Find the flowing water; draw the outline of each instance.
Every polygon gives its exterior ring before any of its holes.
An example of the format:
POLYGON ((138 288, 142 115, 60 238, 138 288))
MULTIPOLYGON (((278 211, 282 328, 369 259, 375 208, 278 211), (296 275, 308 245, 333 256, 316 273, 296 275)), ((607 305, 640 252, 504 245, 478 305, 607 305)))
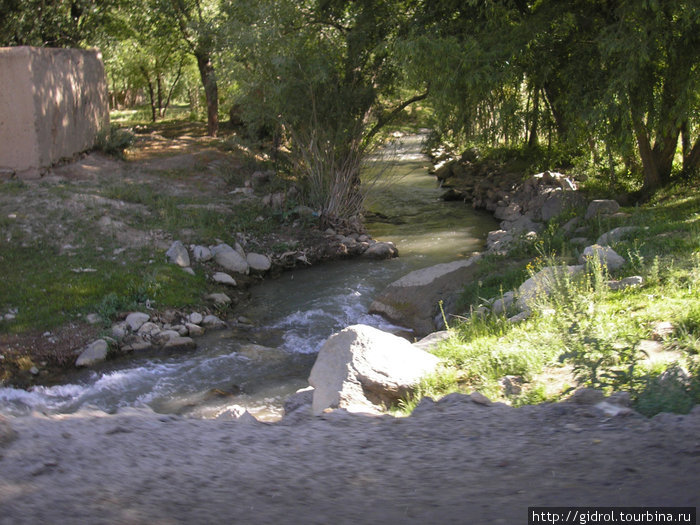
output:
POLYGON ((373 188, 367 204, 373 222, 367 224, 370 234, 376 239, 393 241, 399 249, 400 257, 389 261, 349 260, 289 272, 274 280, 267 280, 253 289, 251 302, 244 314, 255 322, 254 327, 212 331, 197 340, 198 349, 191 353, 113 361, 97 369, 77 371, 63 385, 35 387, 28 391, 0 387, 0 412, 23 413, 36 410, 52 413, 71 412, 85 406, 112 412, 123 406, 149 406, 157 412, 185 414, 195 417, 216 417, 232 405, 243 406, 260 419, 274 420, 281 415, 284 399, 298 389, 308 386, 307 378, 318 350, 329 335, 349 325, 361 323, 398 333, 403 329, 367 312, 372 299, 390 283, 413 270, 468 256, 481 249, 487 232, 495 227, 494 219, 461 203, 442 202, 433 176, 428 175, 429 162, 420 152, 421 135, 403 138, 383 155, 370 160, 367 172, 381 171, 383 179, 390 179, 392 184, 380 184, 373 188))

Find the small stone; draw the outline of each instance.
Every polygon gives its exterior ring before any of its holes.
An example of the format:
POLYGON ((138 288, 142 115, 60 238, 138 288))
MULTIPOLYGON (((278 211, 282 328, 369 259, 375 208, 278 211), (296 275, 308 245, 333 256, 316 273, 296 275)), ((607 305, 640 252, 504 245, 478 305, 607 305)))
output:
POLYGON ((86 316, 86 320, 89 324, 93 325, 98 324, 101 322, 101 318, 99 314, 93 313, 91 313, 86 316))
POLYGON ((206 262, 212 259, 213 255, 210 249, 206 247, 202 246, 194 246, 192 249, 193 253, 193 257, 195 261, 200 262, 206 262))
POLYGON ((528 319, 530 315, 529 311, 525 310, 509 318, 508 317, 508 322, 512 324, 516 324, 524 321, 528 319))
POLYGON ((30 373, 31 374, 35 376, 39 374, 39 370, 36 366, 32 366, 29 371, 30 373))
POLYGON ((237 284, 234 278, 230 275, 223 272, 217 272, 212 275, 212 280, 217 283, 236 287, 237 284))
POLYGON ((190 267, 189 266, 187 267, 182 268, 183 271, 188 274, 194 276, 196 275, 195 271, 190 267))
POLYGON ((108 352, 108 343, 103 339, 99 339, 89 344, 83 351, 82 351, 75 364, 77 367, 90 366, 105 360, 108 352))
POLYGON ((176 264, 181 267, 190 267, 190 259, 187 250, 180 240, 176 240, 178 241, 174 241, 166 253, 166 255, 170 261, 172 263, 176 264))
POLYGON ((151 322, 146 322, 141 326, 137 332, 139 335, 145 338, 157 336, 156 335, 161 332, 160 327, 156 324, 151 322))
POLYGON ((163 347, 164 349, 173 350, 192 350, 196 348, 196 344, 192 338, 188 337, 184 337, 176 336, 172 337, 166 341, 163 347))
POLYGON ((188 332, 189 336, 193 337, 198 336, 200 336, 204 334, 204 329, 200 326, 198 324, 188 323, 185 326, 188 332))
POLYGON ((228 295, 221 293, 213 293, 208 295, 204 298, 217 304, 224 305, 231 304, 232 300, 228 295))
POLYGON ((190 323, 198 325, 202 323, 203 318, 202 314, 201 314, 197 312, 192 312, 187 318, 190 323))
POLYGON ((133 312, 128 315, 125 321, 128 327, 134 332, 138 331, 144 323, 150 320, 150 315, 145 313, 139 312, 133 312))
POLYGON ((120 340, 127 336, 127 325, 125 321, 120 323, 114 324, 111 328, 111 334, 116 340, 120 340))
POLYGON ((672 322, 665 321, 660 322, 656 322, 653 326, 651 335, 654 340, 661 341, 673 334, 675 327, 672 322))
POLYGON ((610 215, 615 213, 619 210, 620 206, 616 201, 612 200, 593 200, 589 205, 585 217, 586 220, 591 219, 599 215, 610 215))
POLYGON ((189 333, 189 329, 184 325, 176 325, 171 328, 181 336, 187 336, 189 333))
POLYGON ((239 253, 234 250, 229 251, 223 251, 216 253, 214 258, 217 264, 226 270, 231 271, 236 273, 247 274, 249 273, 249 265, 246 259, 242 257, 239 253))
POLYGON ((170 330, 164 330, 159 332, 153 336, 154 342, 157 342, 159 344, 166 344, 173 339, 180 338, 181 336, 178 331, 170 330))
POLYGON ((399 253, 397 247, 391 242, 376 242, 370 245, 363 254, 363 256, 377 260, 388 259, 398 257, 399 253))
POLYGON ((576 404, 583 405, 594 405, 604 400, 604 395, 602 391, 590 388, 580 388, 574 392, 569 401, 576 404))
POLYGON ((203 320, 202 324, 207 327, 215 328, 217 327, 221 327, 225 326, 225 322, 221 320, 221 319, 214 315, 207 315, 203 320))
POLYGON ((626 263, 625 259, 616 253, 613 249, 608 246, 602 246, 595 244, 585 248, 579 260, 583 265, 587 261, 597 257, 601 264, 610 270, 614 270, 621 267, 626 263))
POLYGON ((265 255, 254 253, 247 253, 246 260, 251 270, 258 272, 264 272, 268 271, 271 267, 271 262, 270 258, 265 255))
POLYGON ((479 392, 475 391, 470 395, 471 401, 477 404, 485 406, 490 406, 494 403, 491 400, 479 392))
POLYGON ((640 276, 631 276, 618 281, 609 281, 606 283, 609 288, 614 291, 620 290, 632 287, 641 286, 643 283, 643 278, 640 276))

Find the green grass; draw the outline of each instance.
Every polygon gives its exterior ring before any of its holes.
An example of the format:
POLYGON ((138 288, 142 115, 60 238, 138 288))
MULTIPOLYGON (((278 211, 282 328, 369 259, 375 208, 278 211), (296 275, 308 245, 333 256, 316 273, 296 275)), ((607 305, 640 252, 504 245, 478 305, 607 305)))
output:
POLYGON ((182 307, 199 303, 201 291, 207 287, 203 274, 192 276, 184 272, 178 267, 161 262, 148 264, 147 253, 130 253, 124 265, 97 251, 85 250, 73 257, 59 257, 55 248, 43 244, 27 247, 15 247, 4 251, 0 260, 0 271, 13 285, 0 288, 0 305, 6 308, 12 307, 18 310, 16 319, 11 322, 0 322, 0 330, 16 333, 32 330, 48 330, 74 320, 81 315, 93 312, 112 315, 120 311, 145 307, 147 303, 153 308, 182 307), (109 297, 120 308, 105 308, 105 297, 109 297))
POLYGON ((640 228, 612 247, 630 262, 611 276, 593 260, 579 278, 560 278, 553 292, 537 300, 530 320, 513 325, 503 317, 489 313, 469 316, 468 312, 517 287, 531 274, 546 266, 574 263, 580 249, 558 235, 555 227, 548 228, 531 248, 518 247, 515 254, 496 260, 490 256, 481 261, 482 269, 477 280, 464 290, 461 303, 466 317, 451 326, 451 336, 433 352, 443 359, 445 369, 420 385, 416 395, 403 404, 409 412, 424 394, 436 398, 451 392, 478 390, 494 399, 517 405, 562 399, 576 386, 590 386, 607 392, 628 390, 638 411, 650 416, 662 411, 686 412, 700 400, 700 240, 700 190, 694 186, 678 185, 666 189, 645 206, 623 210, 631 215, 626 219, 583 221, 581 225, 592 242, 601 234, 617 226, 636 225, 640 228), (675 327, 674 333, 662 342, 666 350, 679 353, 671 361, 652 364, 639 349, 641 341, 652 338, 653 325, 660 321, 670 321, 675 327), (641 287, 612 291, 604 284, 605 280, 639 274, 645 281, 641 287), (523 384, 522 392, 507 394, 502 385, 504 376, 516 376, 523 384), (573 375, 556 386, 548 373, 572 369, 573 375), (508 266, 497 273, 489 273, 493 267, 501 267, 508 266))

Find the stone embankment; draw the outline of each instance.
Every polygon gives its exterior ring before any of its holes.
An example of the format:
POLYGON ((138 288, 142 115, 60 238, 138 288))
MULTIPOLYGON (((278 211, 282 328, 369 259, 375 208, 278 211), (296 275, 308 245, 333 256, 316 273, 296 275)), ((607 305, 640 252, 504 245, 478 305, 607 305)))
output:
MULTIPOLYGON (((470 162, 463 158, 439 166, 435 172, 437 179, 446 189, 443 199, 469 201, 475 208, 488 210, 501 220, 499 229, 489 232, 486 242, 486 254, 505 255, 522 244, 536 242, 550 221, 556 220, 560 232, 569 237, 570 242, 582 247, 577 265, 544 268, 521 285, 517 290, 507 291, 501 297, 487 298, 477 311, 481 313, 490 310, 499 315, 507 315, 512 323, 528 318, 533 300, 540 293, 547 293, 563 270, 572 275, 582 272, 588 260, 597 259, 612 272, 627 263, 611 246, 636 230, 636 226, 621 226, 604 233, 596 241, 585 236, 588 232, 585 222, 595 218, 623 219, 627 217, 615 200, 594 200, 589 202, 578 190, 576 182, 564 174, 547 171, 524 178, 519 174, 499 171, 495 166, 470 162)), ((417 338, 444 328, 446 317, 459 313, 456 307, 458 292, 475 277, 481 255, 475 255, 468 259, 418 270, 389 285, 372 303, 370 311, 384 316, 393 322, 411 329, 417 338)), ((642 277, 634 276, 618 281, 611 281, 607 284, 613 289, 641 285, 642 277)))

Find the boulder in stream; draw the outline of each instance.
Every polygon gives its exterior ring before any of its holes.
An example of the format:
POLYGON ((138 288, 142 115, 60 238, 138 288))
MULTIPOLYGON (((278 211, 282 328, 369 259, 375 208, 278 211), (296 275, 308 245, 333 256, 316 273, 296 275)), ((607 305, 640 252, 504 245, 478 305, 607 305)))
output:
POLYGON ((312 407, 313 413, 317 415, 329 408, 342 408, 354 412, 379 413, 383 407, 394 403, 409 393, 418 383, 422 377, 434 372, 439 361, 437 357, 414 346, 405 339, 366 325, 353 325, 331 336, 321 348, 309 378, 309 383, 314 387, 312 407))

